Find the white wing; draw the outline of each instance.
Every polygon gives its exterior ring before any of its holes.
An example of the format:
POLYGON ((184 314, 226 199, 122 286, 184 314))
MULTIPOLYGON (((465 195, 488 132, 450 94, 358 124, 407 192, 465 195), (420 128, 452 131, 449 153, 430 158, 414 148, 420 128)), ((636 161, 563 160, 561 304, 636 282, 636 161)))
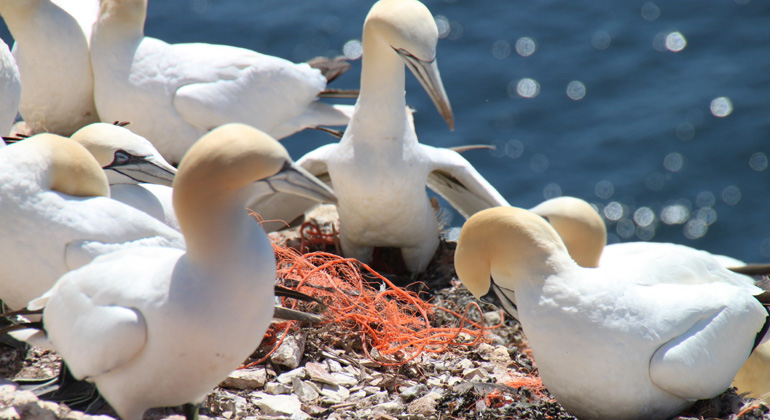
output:
POLYGON ((446 200, 466 218, 477 212, 491 207, 502 206, 509 206, 508 202, 500 195, 498 191, 483 178, 467 160, 452 150, 433 147, 422 145, 432 162, 432 170, 429 174, 427 182, 428 187, 446 200))
POLYGON ((172 188, 162 185, 141 183, 143 184, 116 184, 110 186, 111 194, 112 199, 119 201, 144 212, 179 232, 180 229, 173 207, 172 194, 172 188))
POLYGON ((173 97, 173 104, 182 119, 191 125, 205 131, 229 122, 244 122, 278 137, 274 131, 281 131, 281 126, 291 120, 303 121, 301 117, 306 111, 319 120, 314 124, 338 125, 347 123, 347 117, 326 104, 316 104, 318 94, 326 88, 326 80, 320 72, 304 63, 296 64, 280 58, 230 46, 196 43, 170 45, 167 54, 174 58, 176 65, 171 71, 177 74, 180 85, 173 97))
POLYGON ((683 331, 668 331, 674 335, 655 351, 650 361, 650 378, 655 385, 668 392, 689 400, 711 398, 728 388, 735 374, 748 358, 753 347, 756 336, 766 321, 768 314, 762 305, 750 294, 729 284, 717 283, 696 286, 698 295, 693 297, 692 291, 685 290, 691 285, 660 284, 652 287, 657 290, 651 298, 656 301, 663 299, 669 303, 665 306, 673 311, 667 323, 678 318, 677 327, 683 331), (713 378, 723 378, 720 382, 713 378))
MULTIPOLYGON (((89 264, 62 277, 41 301, 45 303, 44 322, 50 342, 66 361, 72 372, 78 379, 96 376, 118 368, 136 357, 146 345, 148 324, 142 312, 166 300, 171 279, 168 273, 184 251, 170 248, 145 248, 128 250, 99 257, 89 264), (144 281, 135 281, 140 277, 144 281)), ((40 299, 33 302, 39 305, 40 299)))

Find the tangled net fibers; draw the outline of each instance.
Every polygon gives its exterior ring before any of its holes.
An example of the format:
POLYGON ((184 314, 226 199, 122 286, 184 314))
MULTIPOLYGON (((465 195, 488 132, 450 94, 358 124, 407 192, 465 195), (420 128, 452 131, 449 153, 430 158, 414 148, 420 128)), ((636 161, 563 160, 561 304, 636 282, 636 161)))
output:
MULTIPOLYGON (((367 265, 351 258, 345 258, 323 251, 303 253, 293 248, 273 242, 277 265, 277 277, 287 286, 319 299, 325 303, 325 324, 333 327, 338 341, 352 345, 354 341, 368 359, 383 366, 401 366, 425 353, 441 353, 452 347, 467 347, 476 345, 485 339, 485 331, 498 328, 503 325, 484 326, 481 308, 474 301, 462 309, 436 305, 422 299, 415 293, 399 287, 367 265), (436 311, 444 311, 457 321, 453 325, 433 326, 436 311)), ((315 224, 307 222, 300 227, 300 250, 304 251, 312 248, 339 248, 334 227, 329 232, 315 224)), ((295 323, 290 321, 274 324, 263 340, 274 348, 263 357, 245 366, 253 366, 263 363, 279 346, 295 323)), ((527 375, 520 378, 523 383, 508 383, 509 386, 527 387, 539 391, 543 388, 540 378, 527 375)), ((285 300, 283 304, 295 309, 298 305, 296 301, 285 300)))

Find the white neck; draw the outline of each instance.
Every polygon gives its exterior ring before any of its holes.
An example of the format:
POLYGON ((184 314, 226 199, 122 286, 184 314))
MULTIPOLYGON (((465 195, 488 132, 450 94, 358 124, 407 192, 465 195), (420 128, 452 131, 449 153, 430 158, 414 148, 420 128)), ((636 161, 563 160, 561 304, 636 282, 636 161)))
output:
POLYGON ((360 94, 356 104, 354 115, 346 132, 355 132, 358 125, 365 128, 366 138, 352 140, 359 141, 368 139, 380 141, 389 138, 393 138, 398 141, 402 140, 407 127, 407 121, 405 95, 405 64, 392 47, 385 42, 369 27, 365 26, 363 36, 363 49, 360 94))
POLYGON ((92 42, 100 43, 105 42, 116 42, 120 40, 124 42, 136 42, 140 40, 144 37, 144 27, 146 19, 147 9, 147 0, 116 1, 112 0, 102 0, 99 17, 94 26, 92 38, 92 42))

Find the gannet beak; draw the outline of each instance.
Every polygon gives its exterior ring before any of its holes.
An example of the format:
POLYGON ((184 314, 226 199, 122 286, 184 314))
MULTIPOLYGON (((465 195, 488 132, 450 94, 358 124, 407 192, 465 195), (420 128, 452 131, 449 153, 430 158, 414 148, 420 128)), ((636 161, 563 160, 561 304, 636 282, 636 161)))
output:
POLYGON ((107 166, 103 167, 104 170, 110 170, 115 172, 140 183, 150 183, 168 186, 172 185, 175 176, 177 172, 176 168, 161 159, 157 159, 152 156, 136 156, 121 150, 115 153, 115 159, 107 166))
POLYGON ((454 130, 454 118, 450 102, 444 88, 435 58, 430 61, 424 61, 416 57, 403 49, 395 49, 418 80, 429 95, 441 116, 444 118, 451 130, 454 130))
POLYGON ((267 183, 274 191, 287 193, 303 197, 324 203, 336 203, 337 199, 332 189, 309 172, 303 168, 291 162, 287 162, 280 172, 261 181, 267 183))
POLYGON ((481 300, 494 305, 502 309, 514 318, 518 319, 518 311, 517 306, 515 303, 515 293, 511 290, 500 287, 490 277, 490 287, 488 293, 480 298, 481 300))

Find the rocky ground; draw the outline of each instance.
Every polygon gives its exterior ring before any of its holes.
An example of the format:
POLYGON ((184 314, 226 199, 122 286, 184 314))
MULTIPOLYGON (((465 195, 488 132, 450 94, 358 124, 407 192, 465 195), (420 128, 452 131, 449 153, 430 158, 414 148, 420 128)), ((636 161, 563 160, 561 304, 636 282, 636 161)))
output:
MULTIPOLYGON (((515 322, 501 319, 502 314, 493 306, 481 305, 481 312, 469 312, 468 318, 497 328, 486 330, 483 341, 470 345, 474 338, 467 334, 458 336, 455 344, 440 352, 425 352, 415 359, 398 366, 386 366, 373 360, 382 360, 374 349, 368 355, 339 322, 318 325, 296 325, 288 330, 280 345, 267 360, 254 366, 234 371, 223 383, 209 394, 201 410, 202 418, 235 419, 415 419, 573 419, 542 386, 519 325, 515 322)), ((0 377, 8 379, 0 380, 0 419, 111 419, 117 416, 106 404, 88 414, 70 409, 66 405, 40 400, 31 392, 22 390, 10 379, 52 377, 58 370, 59 358, 55 353, 39 349, 17 349, 0 344, 0 377)), ((419 279, 421 295, 439 307, 464 308, 476 300, 452 276, 451 263, 452 247, 450 243, 443 245, 442 251, 429 273, 419 279)), ((739 397, 732 388, 714 399, 699 402, 676 419, 770 419, 770 409, 765 405, 739 397)), ((457 327, 458 317, 437 309, 429 322, 435 327, 457 327)), ((182 419, 179 407, 149 410, 144 419, 182 419)), ((280 331, 275 338, 266 341, 247 363, 260 359, 274 347, 281 337, 280 331)), ((297 237, 280 237, 279 241, 296 241, 297 237)), ((393 275, 393 281, 415 280, 393 275)), ((278 324, 274 330, 283 331, 283 324, 278 324)))

